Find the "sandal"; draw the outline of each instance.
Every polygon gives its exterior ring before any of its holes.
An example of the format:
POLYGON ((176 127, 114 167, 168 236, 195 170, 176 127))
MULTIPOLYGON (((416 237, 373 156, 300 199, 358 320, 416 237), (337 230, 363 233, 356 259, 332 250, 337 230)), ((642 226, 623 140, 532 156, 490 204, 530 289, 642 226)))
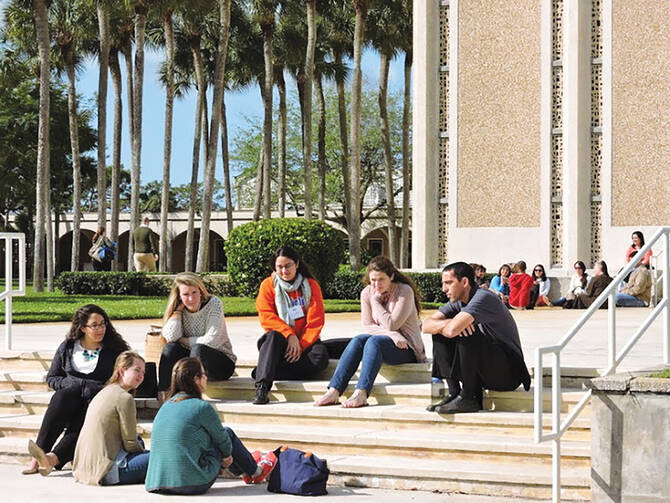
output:
POLYGON ((29 453, 38 461, 39 466, 38 471, 43 476, 47 476, 53 470, 53 466, 49 461, 46 454, 33 440, 29 440, 28 449, 29 453))

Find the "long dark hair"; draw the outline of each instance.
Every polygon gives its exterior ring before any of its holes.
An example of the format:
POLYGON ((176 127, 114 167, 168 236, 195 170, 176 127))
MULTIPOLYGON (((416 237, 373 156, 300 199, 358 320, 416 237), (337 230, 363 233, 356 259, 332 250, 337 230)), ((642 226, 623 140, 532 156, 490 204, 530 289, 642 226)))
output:
POLYGON ((103 317, 105 324, 105 334, 102 343, 103 347, 120 351, 124 351, 130 349, 130 347, 120 334, 114 328, 106 312, 100 307, 94 304, 88 304, 79 308, 73 315, 70 328, 66 336, 67 340, 77 340, 84 336, 83 327, 88 324, 88 320, 92 314, 97 314, 103 317))
POLYGON ((508 273, 507 277, 509 277, 511 275, 512 269, 509 264, 504 264, 502 265, 501 265, 498 271, 498 276, 502 278, 503 277, 502 272, 505 267, 508 271, 508 273))
POLYGON ((535 279, 536 278, 535 273, 535 269, 540 268, 542 272, 541 280, 543 281, 543 282, 547 280, 547 278, 545 270, 543 265, 541 264, 537 264, 533 269, 533 279, 535 279))
POLYGON ((314 278, 308 264, 303 260, 296 250, 289 246, 285 245, 277 249, 272 259, 271 266, 272 271, 275 271, 275 265, 277 257, 285 257, 294 261, 297 265, 297 273, 301 274, 305 278, 314 278))
POLYGON ((604 276, 609 277, 608 268, 606 262, 603 260, 601 260, 595 263, 599 264, 604 276))
POLYGON ((586 267, 583 261, 579 260, 575 262, 573 267, 577 267, 581 269, 583 273, 581 277, 582 288, 585 288, 588 281, 588 275, 586 271, 586 267))
POLYGON ((636 236, 639 238, 640 242, 640 248, 641 248, 645 245, 645 241, 643 233, 640 231, 634 231, 632 234, 632 236, 636 236))
POLYGON ((369 262, 364 279, 365 284, 369 284, 369 276, 370 272, 375 271, 382 272, 391 278, 393 282, 402 283, 411 287, 414 295, 414 302, 417 314, 418 316, 421 311, 421 298, 420 293, 416 285, 411 279, 400 272, 395 266, 391 260, 383 256, 376 256, 369 262))
POLYGON ((169 392, 170 399, 177 394, 182 393, 186 394, 188 398, 202 398, 202 393, 195 381, 196 378, 203 375, 203 369, 201 361, 197 358, 191 357, 186 357, 179 360, 174 366, 172 370, 171 385, 169 392))

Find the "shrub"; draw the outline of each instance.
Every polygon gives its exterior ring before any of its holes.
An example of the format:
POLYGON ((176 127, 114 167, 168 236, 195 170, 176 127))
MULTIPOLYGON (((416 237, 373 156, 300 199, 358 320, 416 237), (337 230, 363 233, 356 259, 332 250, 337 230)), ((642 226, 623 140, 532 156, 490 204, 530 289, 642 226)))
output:
POLYGON ((238 296, 238 290, 228 275, 205 275, 203 279, 207 289, 211 294, 222 298, 225 297, 231 297, 238 296))
POLYGON ((337 231, 322 221, 296 218, 287 218, 283 219, 272 219, 248 223, 235 228, 231 231, 225 245, 230 277, 240 293, 244 295, 254 295, 257 291, 261 281, 271 272, 270 261, 277 248, 286 245, 293 247, 304 259, 321 285, 325 286, 331 281, 344 256, 344 242, 337 231))
POLYGON ((63 272, 56 278, 56 286, 67 294, 100 295, 132 295, 163 296, 168 294, 172 279, 168 276, 162 275, 148 275, 142 272, 63 272))
POLYGON ((341 265, 335 275, 332 281, 328 282, 325 286, 324 291, 324 297, 331 299, 360 299, 360 293, 364 287, 363 280, 363 271, 354 271, 347 265, 341 265))
POLYGON ((448 300, 441 288, 442 286, 441 272, 422 272, 420 273, 406 273, 414 282, 420 291, 422 296, 422 302, 431 302, 446 303, 448 300))

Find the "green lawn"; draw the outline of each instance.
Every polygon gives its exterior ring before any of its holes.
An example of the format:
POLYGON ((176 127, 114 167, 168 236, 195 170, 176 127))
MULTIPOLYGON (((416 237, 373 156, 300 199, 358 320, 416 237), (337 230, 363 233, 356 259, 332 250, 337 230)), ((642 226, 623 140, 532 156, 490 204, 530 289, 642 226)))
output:
POLYGON ((670 368, 668 368, 663 371, 653 374, 649 377, 664 378, 669 378, 670 380, 670 368))

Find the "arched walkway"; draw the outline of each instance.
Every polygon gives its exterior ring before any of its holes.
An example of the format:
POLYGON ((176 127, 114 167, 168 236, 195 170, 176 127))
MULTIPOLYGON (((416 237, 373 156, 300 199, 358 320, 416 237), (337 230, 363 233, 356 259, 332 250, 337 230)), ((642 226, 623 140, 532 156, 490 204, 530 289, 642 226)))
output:
MULTIPOLYGON (((56 272, 70 271, 71 266, 73 231, 69 231, 58 239, 58 250, 56 268, 56 272)), ((77 270, 92 270, 91 259, 88 254, 88 251, 92 245, 92 239, 94 235, 93 231, 86 229, 80 229, 79 260, 77 270)))
MULTIPOLYGON (((209 242, 209 271, 224 271, 227 266, 227 261, 224 249, 224 238, 219 234, 210 229, 209 242)), ((180 272, 185 270, 185 260, 186 240, 187 232, 185 231, 175 237, 172 242, 171 247, 171 257, 170 270, 174 272, 180 272)), ((195 265, 199 248, 200 229, 195 229, 194 245, 193 250, 192 263, 195 265)))

